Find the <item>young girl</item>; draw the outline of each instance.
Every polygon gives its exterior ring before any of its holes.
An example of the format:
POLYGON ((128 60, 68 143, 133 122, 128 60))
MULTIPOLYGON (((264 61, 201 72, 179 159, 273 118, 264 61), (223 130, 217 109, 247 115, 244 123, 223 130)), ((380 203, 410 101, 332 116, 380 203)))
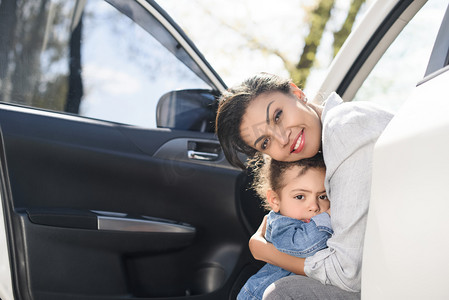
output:
POLYGON ((260 73, 224 93, 220 102, 216 122, 217 134, 225 154, 230 163, 244 168, 244 164, 238 159, 238 153, 242 152, 251 158, 257 153, 264 153, 279 161, 294 161, 312 157, 321 149, 326 166, 325 184, 327 193, 332 202, 332 226, 334 233, 327 243, 328 247, 305 259, 292 256, 279 251, 264 239, 265 221, 250 240, 250 248, 254 257, 295 273, 309 276, 289 276, 278 281, 267 298, 279 299, 283 297, 294 299, 300 295, 312 298, 319 295, 321 299, 356 299, 360 297, 363 244, 370 193, 372 155, 375 142, 392 118, 392 114, 365 102, 356 102, 344 103, 336 93, 330 95, 323 106, 308 102, 303 92, 290 81, 271 74, 260 73))
MULTIPOLYGON (((279 251, 299 257, 307 257, 326 247, 326 242, 332 234, 329 212, 330 204, 324 187, 325 167, 322 155, 319 154, 312 158, 294 162, 280 162, 267 158, 262 167, 257 169, 254 186, 260 197, 265 200, 265 207, 272 209, 268 215, 265 236, 266 240, 274 245, 279 251)), ((277 280, 293 274, 275 265, 267 264, 248 280, 241 290, 237 298, 239 300, 261 300, 266 288, 277 280)))

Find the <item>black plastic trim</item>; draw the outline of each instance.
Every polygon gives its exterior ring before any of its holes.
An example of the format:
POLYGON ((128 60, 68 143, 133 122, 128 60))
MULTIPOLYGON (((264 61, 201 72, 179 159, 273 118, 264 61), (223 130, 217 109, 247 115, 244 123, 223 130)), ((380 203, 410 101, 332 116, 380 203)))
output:
POLYGON ((43 225, 61 227, 70 228, 87 229, 91 229, 95 230, 98 228, 97 215, 87 210, 79 210, 64 208, 66 209, 44 209, 35 208, 31 209, 27 209, 27 213, 29 218, 32 223, 43 225))

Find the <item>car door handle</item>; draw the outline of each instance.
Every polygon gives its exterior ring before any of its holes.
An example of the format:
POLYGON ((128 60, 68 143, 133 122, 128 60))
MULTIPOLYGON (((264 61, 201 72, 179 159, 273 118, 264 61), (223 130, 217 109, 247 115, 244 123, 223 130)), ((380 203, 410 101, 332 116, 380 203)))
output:
POLYGON ((160 233, 195 234, 196 230, 193 226, 185 223, 169 220, 144 216, 140 216, 132 217, 125 213, 120 213, 103 211, 91 210, 63 209, 35 209, 27 209, 28 216, 32 223, 43 225, 58 227, 82 229, 135 232, 160 233))
POLYGON ((213 161, 218 159, 219 155, 215 153, 202 152, 193 150, 188 150, 187 153, 188 158, 197 160, 208 161, 213 161))
POLYGON ((195 228, 187 224, 178 223, 170 222, 167 220, 158 220, 146 219, 138 218, 140 219, 126 217, 98 216, 98 230, 124 231, 127 232, 141 232, 164 233, 168 233, 195 234, 195 228))
POLYGON ((221 145, 217 142, 192 141, 189 141, 187 147, 187 158, 191 159, 203 161, 213 161, 218 160, 220 151, 221 151, 221 145))

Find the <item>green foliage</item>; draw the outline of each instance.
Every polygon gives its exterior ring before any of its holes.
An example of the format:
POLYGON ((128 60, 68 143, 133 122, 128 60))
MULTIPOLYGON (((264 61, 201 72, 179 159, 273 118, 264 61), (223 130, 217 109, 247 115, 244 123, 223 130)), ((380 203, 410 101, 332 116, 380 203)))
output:
MULTIPOLYGON (((315 9, 310 12, 309 21, 310 30, 308 35, 305 40, 305 44, 301 55, 299 61, 295 66, 288 69, 290 76, 298 86, 305 86, 312 67, 316 61, 316 55, 327 23, 330 19, 335 2, 335 0, 319 0, 319 1, 315 9)), ((347 16, 340 30, 334 32, 333 51, 333 57, 337 54, 346 39, 350 33, 356 17, 362 5, 367 0, 353 0, 348 11, 347 16)))

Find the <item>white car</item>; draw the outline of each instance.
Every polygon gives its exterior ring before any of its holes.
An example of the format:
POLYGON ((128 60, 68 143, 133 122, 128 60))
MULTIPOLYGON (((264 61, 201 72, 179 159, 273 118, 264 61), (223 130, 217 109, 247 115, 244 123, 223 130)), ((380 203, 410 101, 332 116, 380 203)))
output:
MULTIPOLYGON (((257 197, 246 189, 251 178, 227 164, 213 130, 217 95, 227 86, 170 16, 152 0, 21 1, 3 0, 0 4, 0 147, 1 202, 0 225, 0 298, 4 300, 127 299, 234 299, 242 285, 262 264, 252 258, 246 243, 263 216, 257 197)), ((449 179, 449 103, 446 95, 449 84, 449 12, 447 0, 380 0, 375 2, 348 39, 331 66, 315 99, 319 101, 332 91, 337 91, 345 101, 377 101, 397 113, 376 144, 371 199, 365 245, 362 282, 362 299, 448 299, 449 288, 444 282, 449 274, 445 232, 449 227, 445 214, 448 200, 443 190, 449 179)))
POLYGON ((362 273, 362 299, 448 299, 449 287, 445 282, 449 275, 449 258, 444 250, 449 246, 449 239, 445 233, 449 226, 446 210, 449 198, 442 190, 449 181, 449 107, 447 89, 449 82, 449 13, 447 1, 378 1, 373 6, 360 25, 352 34, 335 60, 320 92, 337 90, 346 101, 363 99, 363 89, 378 89, 371 98, 385 104, 399 100, 403 104, 397 108, 397 113, 379 139, 375 147, 371 196, 364 250, 362 273), (391 80, 390 86, 384 87, 382 79, 391 80), (427 23, 418 22, 427 16, 427 23), (429 13, 433 19, 429 20, 429 13))

